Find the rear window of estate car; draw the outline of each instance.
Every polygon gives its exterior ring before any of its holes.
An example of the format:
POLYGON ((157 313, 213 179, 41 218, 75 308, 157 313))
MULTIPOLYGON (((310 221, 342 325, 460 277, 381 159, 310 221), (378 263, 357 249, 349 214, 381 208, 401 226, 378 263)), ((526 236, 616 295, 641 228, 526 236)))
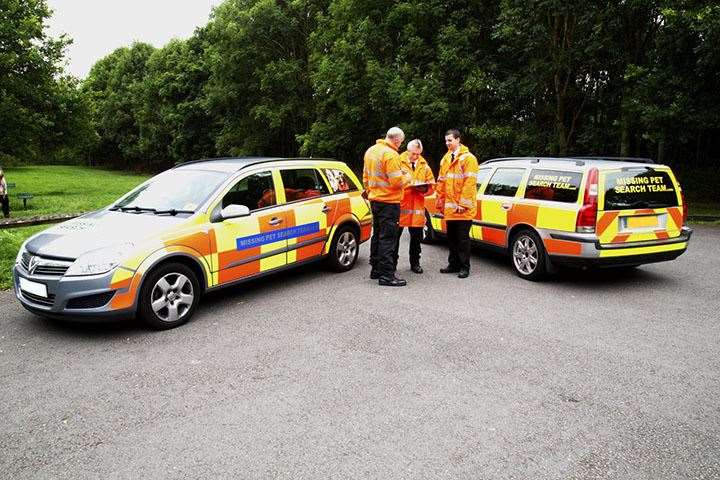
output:
POLYGON ((678 202, 675 186, 667 172, 661 170, 643 169, 642 171, 632 170, 606 173, 605 184, 604 210, 615 210, 645 208, 661 208, 677 206, 678 202))
POLYGON ((578 193, 582 178, 582 173, 564 171, 533 169, 529 177, 525 193, 525 199, 533 199, 572 203, 576 202, 578 198, 578 193))

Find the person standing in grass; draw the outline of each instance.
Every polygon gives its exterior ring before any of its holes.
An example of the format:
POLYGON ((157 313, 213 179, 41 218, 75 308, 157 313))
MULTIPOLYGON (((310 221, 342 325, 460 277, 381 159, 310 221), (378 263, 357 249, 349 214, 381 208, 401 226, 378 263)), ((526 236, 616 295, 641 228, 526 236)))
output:
POLYGON ((7 183, 3 170, 0 167, 0 203, 2 211, 4 218, 9 218, 9 199, 7 183))

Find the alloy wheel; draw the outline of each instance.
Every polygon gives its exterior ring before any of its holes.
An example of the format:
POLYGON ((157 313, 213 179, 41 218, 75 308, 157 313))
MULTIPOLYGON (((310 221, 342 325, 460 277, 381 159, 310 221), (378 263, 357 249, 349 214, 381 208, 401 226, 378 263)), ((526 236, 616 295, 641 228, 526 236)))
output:
POLYGON ((158 280, 152 290, 151 297, 151 306, 157 317, 163 321, 170 322, 174 322, 186 315, 192 306, 195 297, 192 284, 189 278, 182 274, 178 273, 169 273, 158 280))

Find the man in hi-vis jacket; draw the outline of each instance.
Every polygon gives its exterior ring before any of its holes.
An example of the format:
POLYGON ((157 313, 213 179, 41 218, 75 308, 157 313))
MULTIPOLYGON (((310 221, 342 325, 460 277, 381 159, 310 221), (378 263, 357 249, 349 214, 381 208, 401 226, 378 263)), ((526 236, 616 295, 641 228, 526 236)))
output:
POLYGON ((399 127, 394 127, 387 131, 385 139, 380 139, 366 151, 364 157, 363 184, 370 202, 373 216, 373 228, 370 258, 372 279, 377 279, 380 286, 405 286, 406 281, 395 276, 394 252, 397 235, 403 189, 411 180, 410 174, 403 166, 397 151, 404 140, 404 133, 399 127))
POLYGON ((412 181, 404 188, 400 209, 399 232, 395 249, 395 265, 397 265, 399 254, 399 244, 403 229, 407 228, 410 235, 409 256, 411 269, 414 273, 422 274, 423 270, 420 264, 421 248, 424 226, 426 222, 425 207, 425 197, 433 193, 435 181, 432 171, 422 154, 423 150, 422 142, 417 138, 408 142, 407 149, 400 157, 403 164, 411 173, 412 181))
POLYGON ((477 183, 478 163, 476 157, 461 143, 460 132, 455 129, 450 129, 445 136, 445 140, 448 150, 441 161, 436 188, 437 194, 436 207, 444 216, 446 223, 449 248, 448 265, 440 270, 441 273, 457 273, 459 278, 468 278, 470 268, 470 229, 477 210, 477 183))

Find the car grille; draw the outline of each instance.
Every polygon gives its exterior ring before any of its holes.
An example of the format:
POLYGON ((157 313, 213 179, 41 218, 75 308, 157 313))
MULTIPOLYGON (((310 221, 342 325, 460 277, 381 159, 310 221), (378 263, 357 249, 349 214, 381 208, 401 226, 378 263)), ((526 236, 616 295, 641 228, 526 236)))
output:
POLYGON ((67 270, 68 270, 69 266, 49 265, 40 265, 35 268, 36 269, 32 272, 37 275, 60 276, 64 275, 67 270))
POLYGON ((31 256, 33 255, 28 252, 24 252, 22 255, 21 262, 22 265, 25 270, 29 270, 29 265, 31 256))
POLYGON ((23 297, 30 301, 30 302, 45 306, 51 306, 54 304, 55 296, 54 294, 49 294, 47 298, 30 293, 24 290, 21 290, 23 297))
POLYGON ((72 263, 71 261, 59 260, 41 257, 28 252, 23 252, 21 259, 21 265, 27 272, 34 275, 55 276, 63 276, 69 268, 72 263), (34 267, 31 271, 34 256, 36 258, 34 267))

